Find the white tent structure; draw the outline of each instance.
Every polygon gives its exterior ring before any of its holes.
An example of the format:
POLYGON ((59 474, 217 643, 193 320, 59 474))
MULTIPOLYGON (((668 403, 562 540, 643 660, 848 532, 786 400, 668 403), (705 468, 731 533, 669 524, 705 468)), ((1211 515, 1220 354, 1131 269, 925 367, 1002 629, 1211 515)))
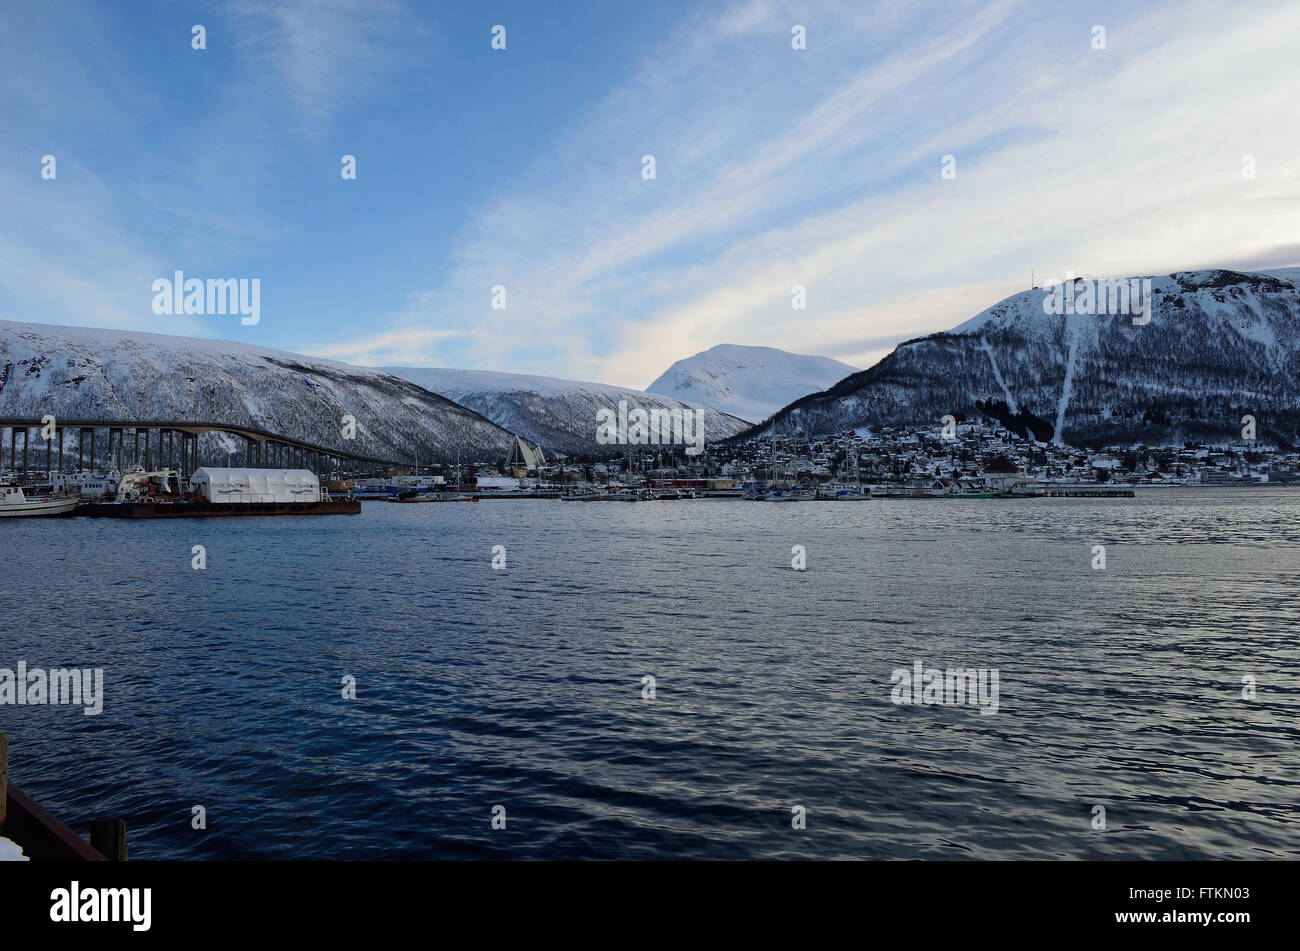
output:
POLYGON ((321 500, 319 478, 309 470, 258 469, 203 467, 195 471, 189 481, 190 491, 200 495, 209 502, 221 504, 254 503, 313 503, 321 500))

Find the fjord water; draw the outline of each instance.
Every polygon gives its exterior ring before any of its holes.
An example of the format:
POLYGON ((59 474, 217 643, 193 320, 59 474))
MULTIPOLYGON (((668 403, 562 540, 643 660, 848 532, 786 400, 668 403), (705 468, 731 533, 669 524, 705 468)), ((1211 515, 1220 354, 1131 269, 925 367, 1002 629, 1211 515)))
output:
POLYGON ((11 734, 11 778, 81 833, 94 815, 126 818, 132 858, 1286 858, 1299 851, 1300 490, 1265 488, 1140 491, 1137 498, 765 504, 704 500, 627 505, 524 500, 454 505, 367 504, 360 516, 144 521, 11 519, 0 525, 1 667, 103 667, 104 713, 86 717, 78 707, 0 706, 0 729, 11 734), (891 672, 920 660, 925 666, 997 668, 1000 709, 989 717, 974 707, 891 703, 891 672), (793 545, 806 546, 807 570, 791 570, 793 545), (792 806, 807 808, 807 829, 791 829, 792 806), (207 569, 192 569, 192 546, 206 546, 207 569), (506 829, 492 829, 492 806, 506 807, 506 829), (190 827, 195 805, 206 808, 207 830, 190 827), (506 569, 491 568, 494 545, 506 546, 506 569), (343 677, 356 677, 356 700, 342 699, 343 677), (1106 546, 1106 569, 1092 569, 1095 544, 1106 546), (642 699, 644 676, 655 677, 655 700, 642 699), (1245 676, 1256 678, 1255 699, 1242 698, 1245 676), (1096 805, 1105 807, 1105 829, 1093 829, 1096 805))

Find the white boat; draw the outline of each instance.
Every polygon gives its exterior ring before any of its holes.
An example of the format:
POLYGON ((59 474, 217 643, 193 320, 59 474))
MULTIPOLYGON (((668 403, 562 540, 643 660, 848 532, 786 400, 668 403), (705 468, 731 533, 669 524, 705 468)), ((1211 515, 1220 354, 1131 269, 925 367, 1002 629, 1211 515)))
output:
POLYGON ((606 497, 607 493, 603 493, 593 489, 591 490, 573 490, 560 496, 563 501, 599 501, 606 497))
POLYGON ((2 486, 0 490, 0 517, 50 516, 67 514, 74 510, 79 500, 77 496, 46 496, 28 499, 21 488, 16 486, 2 486))
POLYGON ((135 466, 124 475, 118 483, 115 499, 118 503, 126 502, 147 501, 158 497, 169 498, 176 498, 180 496, 180 475, 176 470, 168 468, 153 470, 146 470, 140 466, 135 466))
POLYGON ((104 474, 83 470, 75 473, 51 473, 50 484, 55 493, 74 494, 86 499, 97 500, 115 495, 121 478, 116 469, 104 474))

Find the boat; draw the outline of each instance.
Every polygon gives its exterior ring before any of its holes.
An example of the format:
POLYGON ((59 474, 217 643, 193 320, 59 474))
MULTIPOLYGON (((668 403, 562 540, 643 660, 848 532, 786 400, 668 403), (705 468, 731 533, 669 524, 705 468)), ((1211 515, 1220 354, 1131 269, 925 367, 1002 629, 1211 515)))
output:
POLYGON ((982 480, 972 479, 958 479, 949 484, 944 491, 938 494, 948 498, 967 499, 993 499, 1004 498, 1006 494, 1002 490, 989 488, 982 480))
POLYGON ((829 500, 848 501, 870 500, 871 496, 871 487, 862 483, 860 468, 860 457, 858 451, 854 449, 853 458, 853 467, 854 481, 850 482, 831 481, 821 488, 818 497, 829 500))
POLYGON ((50 485, 54 492, 79 495, 83 498, 96 500, 114 496, 121 479, 119 473, 115 470, 105 473, 97 473, 85 470, 74 473, 52 473, 50 485))
POLYGON ((355 483, 348 489, 348 493, 352 498, 360 500, 388 500, 400 491, 399 487, 390 484, 386 481, 381 479, 363 479, 355 483))
POLYGON ((596 490, 575 490, 561 495, 561 499, 565 501, 599 501, 606 497, 607 493, 603 493, 596 490))
POLYGON ((774 423, 771 433, 772 458, 771 467, 774 481, 764 484, 757 484, 743 495, 744 499, 757 501, 780 502, 806 501, 818 499, 818 492, 816 488, 799 485, 798 456, 798 436, 789 437, 785 448, 781 449, 781 438, 777 436, 774 423), (788 457, 788 466, 782 463, 782 456, 788 457))
POLYGON ((755 500, 773 502, 789 502, 805 500, 815 498, 815 490, 801 489, 792 485, 778 485, 769 487, 765 492, 757 495, 755 500))
POLYGON ((136 472, 134 481, 125 476, 115 502, 84 502, 77 509, 76 514, 92 517, 136 519, 269 515, 355 514, 361 512, 361 502, 349 497, 337 500, 321 489, 318 475, 309 470, 293 470, 201 467, 190 477, 188 490, 183 497, 142 491, 141 486, 153 487, 153 478, 173 471, 164 469, 153 473, 136 472))
POLYGON ((431 492, 423 491, 417 488, 409 488, 387 497, 387 501, 399 503, 416 503, 441 501, 441 499, 435 497, 435 493, 431 492))
POLYGON ((0 486, 0 517, 56 516, 73 513, 80 499, 76 496, 68 496, 52 495, 27 498, 21 486, 0 486))
POLYGON ((818 497, 824 500, 850 501, 869 500, 871 496, 870 487, 859 484, 844 484, 831 482, 821 488, 818 497))
POLYGON ((232 503, 214 502, 204 499, 185 499, 174 501, 124 502, 85 502, 77 507, 76 515, 124 519, 209 517, 281 515, 357 514, 362 510, 360 500, 347 496, 340 498, 325 497, 318 501, 300 502, 250 502, 232 503))
POLYGON ((466 495, 460 492, 436 491, 422 491, 418 489, 410 489, 388 498, 388 501, 403 503, 444 502, 477 501, 476 497, 466 495))
POLYGON ((146 470, 140 466, 136 466, 121 477, 114 497, 117 503, 128 502, 175 500, 181 498, 180 483, 180 473, 173 469, 165 468, 154 470, 146 470))
POLYGON ((390 491, 387 500, 391 502, 408 503, 443 502, 478 502, 478 496, 465 494, 462 490, 458 453, 456 484, 454 488, 439 477, 419 475, 417 466, 415 475, 398 477, 395 484, 387 487, 390 491))

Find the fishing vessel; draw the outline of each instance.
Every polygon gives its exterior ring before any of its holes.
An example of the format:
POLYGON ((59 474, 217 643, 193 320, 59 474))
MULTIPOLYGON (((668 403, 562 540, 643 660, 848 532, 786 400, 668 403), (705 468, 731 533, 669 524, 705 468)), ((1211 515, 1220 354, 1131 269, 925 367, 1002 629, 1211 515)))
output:
POLYGON ((606 497, 608 493, 593 489, 588 490, 573 490, 560 496, 563 501, 599 501, 606 497))
POLYGON ((842 501, 854 501, 869 500, 871 496, 871 487, 862 483, 860 468, 860 456, 856 448, 853 452, 853 482, 843 482, 835 481, 829 482, 819 490, 818 497, 824 499, 842 501))
POLYGON ((432 489, 410 489, 389 497, 388 501, 403 503, 445 502, 470 501, 476 501, 476 498, 457 491, 440 491, 432 489))
POLYGON ((802 500, 800 496, 800 490, 793 486, 789 485, 780 485, 769 488, 765 495, 761 496, 758 500, 772 502, 790 502, 802 500))
POLYGON ((454 489, 439 476, 421 476, 418 472, 418 462, 415 476, 399 476, 395 485, 387 486, 391 491, 387 501, 403 503, 444 502, 465 502, 478 501, 477 497, 463 492, 460 466, 458 453, 457 457, 456 480, 454 489))
POLYGON ((400 491, 387 497, 387 501, 398 503, 413 503, 441 501, 435 497, 436 493, 415 488, 409 488, 400 491))
POLYGON ((961 499, 998 499, 1006 497, 1006 493, 999 488, 988 485, 984 480, 963 478, 947 482, 940 488, 935 489, 933 493, 941 497, 961 499))
POLYGON ((348 491, 351 497, 358 500, 388 500, 399 492, 401 488, 381 479, 362 479, 355 483, 348 491))
POLYGON ((818 497, 825 500, 851 501, 870 500, 870 487, 859 484, 847 484, 831 482, 822 487, 819 491, 818 497))
POLYGON ((61 496, 51 495, 28 498, 21 487, 7 485, 0 488, 0 517, 51 516, 69 514, 75 509, 79 501, 78 496, 61 496))

